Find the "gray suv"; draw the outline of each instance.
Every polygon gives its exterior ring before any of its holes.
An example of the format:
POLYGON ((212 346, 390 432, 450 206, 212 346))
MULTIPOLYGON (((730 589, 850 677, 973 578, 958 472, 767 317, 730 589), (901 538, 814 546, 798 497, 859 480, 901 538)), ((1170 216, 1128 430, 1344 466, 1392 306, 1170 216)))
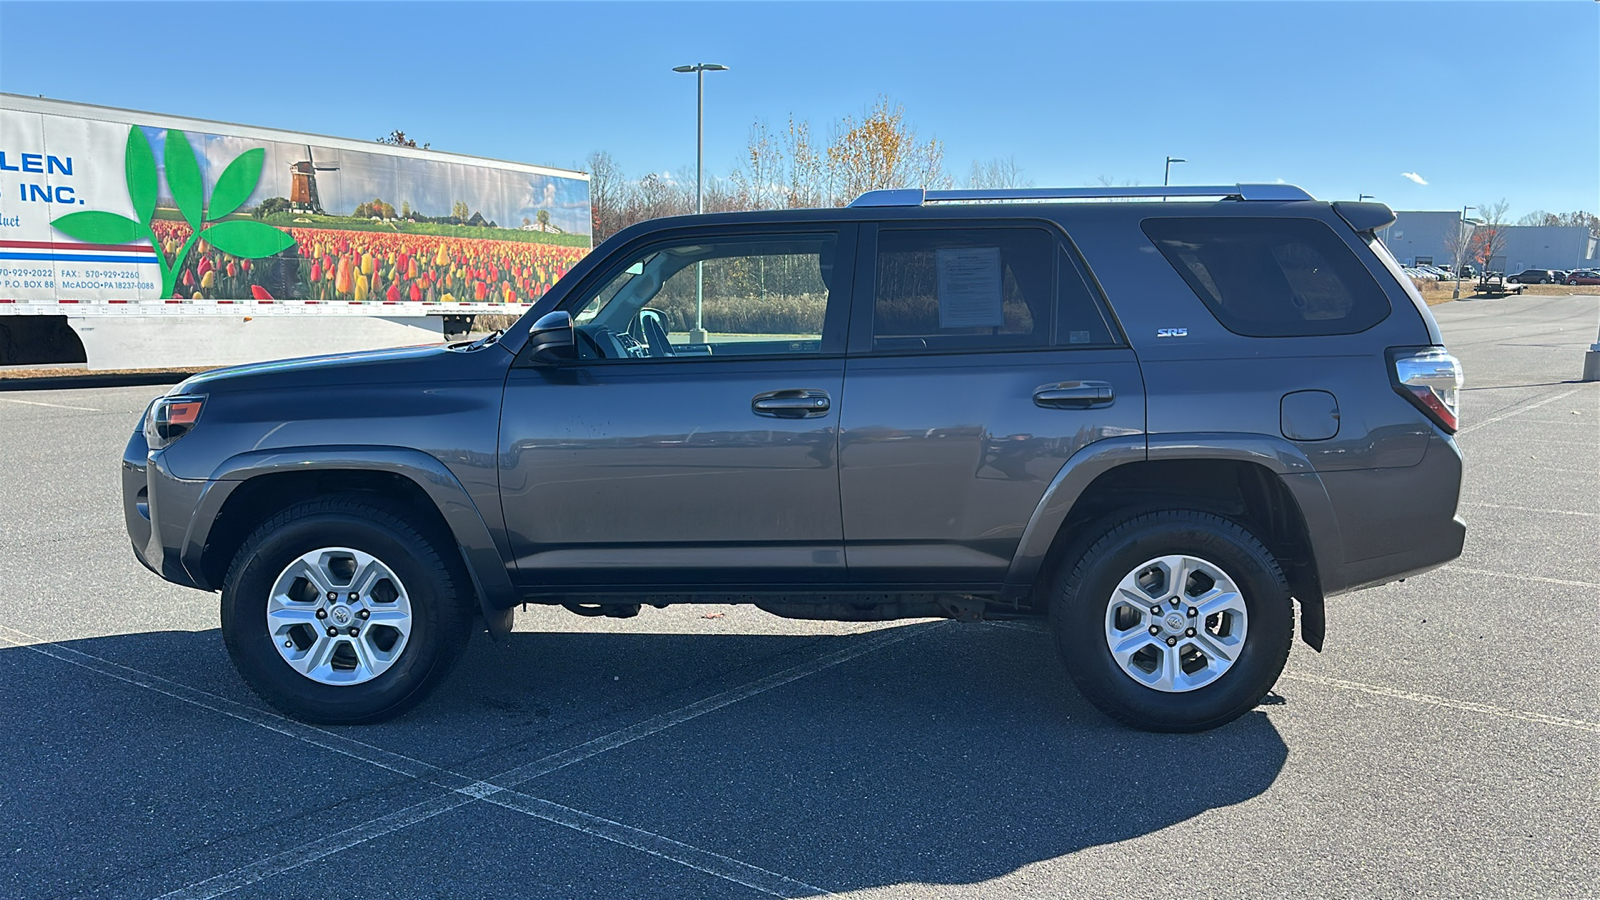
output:
POLYGON ((237 367, 194 376, 152 403, 123 454, 124 509, 136 556, 167 581, 221 594, 222 637, 243 678, 269 703, 309 722, 352 723, 387 719, 419 701, 448 673, 476 627, 503 638, 520 603, 558 604, 580 615, 633 616, 644 604, 748 602, 777 615, 825 620, 1046 618, 1078 689, 1106 714, 1137 728, 1193 732, 1226 723, 1255 706, 1282 673, 1298 609, 1302 639, 1321 649, 1326 598, 1435 568, 1461 553, 1465 525, 1455 516, 1463 465, 1454 438, 1461 373, 1426 306, 1374 232, 1394 220, 1383 204, 1317 201, 1290 185, 1143 189, 869 192, 847 208, 675 217, 631 226, 590 254, 508 331, 475 341, 237 367))

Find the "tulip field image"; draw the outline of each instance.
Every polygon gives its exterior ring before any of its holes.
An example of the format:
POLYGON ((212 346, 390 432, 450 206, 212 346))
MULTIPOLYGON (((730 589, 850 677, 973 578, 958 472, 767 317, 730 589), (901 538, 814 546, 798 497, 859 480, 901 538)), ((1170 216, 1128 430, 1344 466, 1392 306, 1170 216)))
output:
MULTIPOLYGON (((301 299, 325 302, 402 301, 450 302, 457 301, 528 303, 536 300, 587 252, 587 248, 518 240, 460 238, 291 227, 284 230, 295 241, 291 248, 272 258, 253 260, 233 257, 202 239, 184 264, 172 295, 176 299, 301 299)), ((193 232, 186 222, 159 221, 152 224, 165 255, 176 254, 193 232)))
MULTIPOLYGON (((100 258, 101 262, 127 260, 125 272, 138 271, 137 297, 150 300, 291 300, 325 302, 532 303, 591 249, 588 181, 578 173, 413 148, 380 146, 358 149, 356 142, 327 138, 329 146, 81 119, 69 129, 53 120, 7 113, 7 132, 39 131, 40 143, 63 148, 50 165, 68 191, 51 203, 52 216, 28 221, 49 228, 49 234, 21 235, 61 253, 127 254, 100 258)), ((58 266, 55 282, 26 287, 18 295, 65 300, 129 299, 127 274, 115 289, 58 266)))

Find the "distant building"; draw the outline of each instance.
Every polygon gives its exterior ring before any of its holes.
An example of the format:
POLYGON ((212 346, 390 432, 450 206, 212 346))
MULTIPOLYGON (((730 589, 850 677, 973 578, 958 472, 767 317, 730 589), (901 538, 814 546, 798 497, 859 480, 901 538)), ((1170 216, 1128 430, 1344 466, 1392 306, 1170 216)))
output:
POLYGON ((1447 268, 1455 263, 1447 244, 1460 223, 1461 215, 1459 211, 1397 211, 1395 224, 1379 230, 1378 235, 1398 261, 1407 266, 1424 265, 1435 265, 1447 268))
MULTIPOLYGON (((1507 273, 1515 273, 1528 268, 1568 269, 1600 266, 1600 241, 1586 226, 1527 226, 1508 225, 1500 227, 1505 236, 1505 246, 1498 254, 1507 273)), ((1450 237, 1458 226, 1461 216, 1460 211, 1397 211, 1394 224, 1377 233, 1401 264, 1409 266, 1430 264, 1448 268, 1455 262, 1448 247, 1450 237)))
POLYGON ((1586 226, 1513 226, 1505 229, 1506 239, 1503 255, 1506 261, 1505 273, 1512 274, 1529 268, 1556 269, 1591 268, 1597 266, 1597 239, 1586 226))

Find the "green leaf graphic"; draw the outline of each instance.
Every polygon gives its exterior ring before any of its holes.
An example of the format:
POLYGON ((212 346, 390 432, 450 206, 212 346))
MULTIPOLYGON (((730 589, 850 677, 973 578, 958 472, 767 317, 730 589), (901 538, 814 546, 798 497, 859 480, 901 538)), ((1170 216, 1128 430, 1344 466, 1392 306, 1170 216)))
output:
POLYGON ((83 211, 68 214, 52 221, 55 228, 80 241, 101 244, 124 244, 138 240, 141 235, 141 223, 117 214, 98 211, 83 211))
POLYGON ((247 220, 238 220, 213 225, 201 233, 200 238, 222 251, 238 257, 254 259, 271 256, 295 244, 294 238, 285 232, 263 223, 247 220))
POLYGON ((125 154, 125 166, 127 186, 136 216, 141 223, 148 224, 151 220, 156 206, 159 184, 156 164, 148 141, 140 127, 135 125, 130 127, 125 154))
POLYGON ((194 229, 199 229, 202 223, 202 213, 204 198, 201 176, 192 148, 183 132, 175 129, 169 129, 166 134, 164 154, 167 184, 173 198, 184 217, 194 229))
POLYGON ((207 213, 207 221, 216 221, 235 211, 247 201, 260 179, 265 157, 265 149, 257 148, 243 153, 229 164, 215 183, 207 213))

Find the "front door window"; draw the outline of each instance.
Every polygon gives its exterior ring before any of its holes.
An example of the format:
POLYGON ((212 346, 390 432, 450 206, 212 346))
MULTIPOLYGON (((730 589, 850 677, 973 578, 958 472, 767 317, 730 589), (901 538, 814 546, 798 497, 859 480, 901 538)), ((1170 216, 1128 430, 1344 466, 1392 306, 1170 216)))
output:
POLYGON ((579 337, 580 359, 593 360, 740 358, 820 354, 838 239, 831 235, 784 235, 767 237, 713 238, 652 246, 624 262, 601 287, 572 310, 579 337))

